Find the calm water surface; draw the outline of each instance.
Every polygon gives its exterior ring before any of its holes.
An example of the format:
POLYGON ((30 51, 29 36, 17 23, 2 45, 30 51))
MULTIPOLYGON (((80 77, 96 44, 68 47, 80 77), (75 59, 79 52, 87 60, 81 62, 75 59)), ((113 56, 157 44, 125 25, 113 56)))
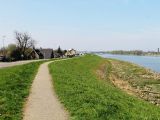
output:
POLYGON ((140 56, 126 55, 119 55, 105 54, 101 54, 99 55, 105 58, 112 58, 121 60, 131 62, 142 66, 153 70, 153 71, 160 72, 160 57, 148 56, 140 56))

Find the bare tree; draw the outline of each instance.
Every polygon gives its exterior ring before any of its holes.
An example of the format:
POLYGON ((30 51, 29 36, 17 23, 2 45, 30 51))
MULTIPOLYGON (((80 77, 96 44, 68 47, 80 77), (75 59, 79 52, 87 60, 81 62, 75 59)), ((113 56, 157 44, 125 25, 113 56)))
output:
POLYGON ((23 58, 25 56, 26 52, 27 49, 32 48, 33 48, 35 44, 35 40, 33 40, 29 34, 25 33, 21 33, 16 31, 15 33, 17 44, 18 49, 19 49, 22 56, 23 58))

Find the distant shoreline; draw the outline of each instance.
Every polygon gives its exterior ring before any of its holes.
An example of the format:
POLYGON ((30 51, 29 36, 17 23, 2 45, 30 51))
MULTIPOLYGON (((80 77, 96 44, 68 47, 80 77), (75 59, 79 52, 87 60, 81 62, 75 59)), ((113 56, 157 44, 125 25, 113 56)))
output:
POLYGON ((127 51, 121 50, 118 50, 114 51, 107 51, 106 53, 112 54, 125 55, 130 55, 143 56, 160 56, 160 54, 159 50, 155 52, 156 51, 149 51, 135 50, 127 51))
POLYGON ((122 55, 135 56, 149 56, 156 57, 160 57, 160 53, 159 55, 153 55, 145 54, 141 55, 129 54, 119 54, 107 53, 102 53, 105 54, 118 55, 122 55))
POLYGON ((156 57, 160 57, 160 53, 156 54, 151 54, 147 53, 141 54, 131 54, 119 53, 105 52, 93 52, 91 53, 98 54, 105 54, 118 55, 122 55, 135 56, 149 56, 156 57))

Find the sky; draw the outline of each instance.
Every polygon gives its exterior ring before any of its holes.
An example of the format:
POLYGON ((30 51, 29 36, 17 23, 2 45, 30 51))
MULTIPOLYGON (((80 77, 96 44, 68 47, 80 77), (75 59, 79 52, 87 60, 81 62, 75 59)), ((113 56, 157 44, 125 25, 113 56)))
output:
POLYGON ((78 50, 96 51, 105 50, 146 50, 157 50, 160 46, 160 5, 160 0, 0 0, 0 47, 2 47, 3 36, 6 36, 4 41, 5 46, 10 43, 15 43, 15 38, 14 31, 25 32, 29 33, 36 42, 37 47, 47 48, 51 48, 55 49, 59 46, 64 49, 74 48, 78 50))

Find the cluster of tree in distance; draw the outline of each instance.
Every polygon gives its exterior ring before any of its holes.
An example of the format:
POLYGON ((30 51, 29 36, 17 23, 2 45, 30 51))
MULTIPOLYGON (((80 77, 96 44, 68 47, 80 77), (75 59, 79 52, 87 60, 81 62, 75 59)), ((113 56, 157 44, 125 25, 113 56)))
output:
POLYGON ((131 50, 129 51, 121 50, 109 51, 105 53, 114 54, 127 55, 136 55, 140 56, 145 55, 160 55, 159 48, 157 52, 153 51, 147 51, 147 52, 140 50, 131 50))
MULTIPOLYGON (((35 45, 36 41, 33 39, 32 38, 28 33, 24 33, 18 32, 16 30, 15 35, 16 43, 14 44, 10 44, 6 47, 1 48, 0 51, 0 57, 4 56, 2 61, 11 61, 24 60, 28 60, 34 58, 31 55, 32 52, 36 50, 35 45)), ((66 50, 63 50, 59 47, 58 49, 53 52, 55 52, 57 53, 59 57, 65 54, 66 50)), ((53 53, 52 53, 51 57, 54 57, 53 53)), ((43 58, 42 56, 41 58, 43 58)))

